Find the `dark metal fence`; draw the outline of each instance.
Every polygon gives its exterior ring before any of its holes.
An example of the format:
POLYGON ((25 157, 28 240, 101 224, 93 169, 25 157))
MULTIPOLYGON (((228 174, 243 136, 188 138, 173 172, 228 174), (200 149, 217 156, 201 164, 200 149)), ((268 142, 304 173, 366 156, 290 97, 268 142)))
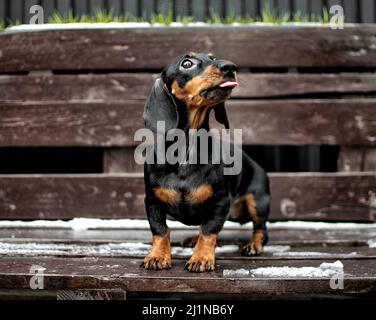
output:
POLYGON ((45 15, 49 16, 55 9, 63 13, 71 10, 75 14, 85 14, 92 13, 99 9, 113 9, 115 14, 119 15, 128 12, 132 15, 148 19, 153 13, 158 12, 167 13, 171 8, 175 17, 180 16, 192 16, 197 20, 205 20, 213 10, 223 17, 231 13, 238 15, 249 15, 253 17, 259 16, 265 6, 272 8, 281 13, 299 11, 303 14, 321 14, 323 6, 328 7, 335 4, 339 4, 344 6, 346 22, 352 22, 371 23, 376 22, 376 1, 372 0, 0 0, 0 19, 7 21, 18 21, 28 23, 30 17, 29 10, 30 6, 37 4, 42 5, 45 10, 45 15))

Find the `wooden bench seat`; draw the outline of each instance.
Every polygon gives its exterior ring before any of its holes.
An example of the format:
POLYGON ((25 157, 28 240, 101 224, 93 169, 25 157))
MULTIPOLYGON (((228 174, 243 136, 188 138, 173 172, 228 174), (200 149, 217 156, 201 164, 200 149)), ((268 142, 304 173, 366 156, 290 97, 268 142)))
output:
POLYGON ((312 297, 371 296, 376 295, 376 270, 374 266, 376 255, 376 248, 370 245, 375 238, 376 230, 375 224, 336 228, 336 224, 325 228, 289 228, 287 223, 286 227, 271 226, 270 236, 271 241, 263 256, 254 258, 242 256, 236 248, 249 237, 250 230, 245 229, 227 228, 221 233, 218 246, 220 251, 227 247, 227 252, 217 253, 217 268, 214 273, 192 274, 183 269, 189 254, 189 248, 177 251, 185 237, 194 235, 197 231, 192 229, 172 229, 173 269, 155 272, 140 269, 139 265, 150 244, 150 232, 146 229, 133 230, 125 229, 110 230, 98 229, 76 231, 64 228, 50 229, 46 228, 14 227, 0 227, 0 298, 6 294, 13 297, 22 296, 42 295, 30 289, 29 282, 32 275, 30 268, 35 265, 45 268, 44 274, 45 296, 52 298, 66 293, 65 298, 72 298, 80 292, 85 292, 89 298, 125 298, 132 299, 158 296, 168 298, 179 297, 209 296, 209 295, 235 298, 240 297, 295 297, 299 294, 305 294, 312 297), (319 267, 321 263, 332 263, 338 260, 342 261, 344 268, 344 288, 335 290, 330 288, 330 277, 276 277, 243 275, 227 276, 223 270, 252 269, 271 267, 319 267), (139 252, 132 253, 132 243, 140 246, 142 242, 145 247, 139 252), (127 250, 126 244, 131 245, 127 250))

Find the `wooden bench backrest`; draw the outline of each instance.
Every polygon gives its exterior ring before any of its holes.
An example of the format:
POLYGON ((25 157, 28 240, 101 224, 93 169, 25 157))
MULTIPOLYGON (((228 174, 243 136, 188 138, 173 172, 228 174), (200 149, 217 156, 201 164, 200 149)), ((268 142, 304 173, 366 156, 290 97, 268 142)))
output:
POLYGON ((372 221, 376 215, 376 122, 376 42, 374 25, 346 25, 345 30, 333 30, 327 27, 284 27, 156 28, 48 31, 34 32, 0 32, 0 147, 96 146, 104 148, 104 173, 93 175, 0 175, 0 218, 17 219, 91 217, 145 217, 143 201, 143 182, 140 167, 133 164, 134 132, 142 127, 141 116, 146 97, 160 70, 174 57, 187 51, 210 52, 239 64, 241 87, 235 91, 227 107, 232 127, 243 129, 243 143, 262 145, 342 145, 338 173, 270 173, 273 201, 271 219, 348 220, 372 221))

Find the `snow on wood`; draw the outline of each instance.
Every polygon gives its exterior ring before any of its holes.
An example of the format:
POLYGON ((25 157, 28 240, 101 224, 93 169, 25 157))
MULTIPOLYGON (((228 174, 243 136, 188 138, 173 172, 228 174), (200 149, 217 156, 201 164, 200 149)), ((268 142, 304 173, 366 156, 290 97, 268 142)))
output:
POLYGON ((325 278, 335 276, 333 275, 343 274, 343 265, 341 261, 337 261, 333 263, 323 263, 318 267, 306 266, 308 267, 290 267, 286 266, 282 267, 263 267, 249 270, 245 269, 237 269, 233 270, 229 269, 225 269, 223 272, 223 276, 228 277, 242 277, 246 276, 255 277, 287 278, 325 278))
MULTIPOLYGON (((0 228, 53 228, 72 229, 77 231, 81 231, 91 229, 149 229, 149 224, 147 220, 139 219, 106 219, 84 218, 75 218, 69 221, 53 220, 36 220, 32 221, 6 220, 0 221, 0 228)), ((376 223, 342 223, 320 222, 298 221, 288 221, 284 222, 268 222, 268 228, 273 229, 312 229, 316 230, 345 229, 354 229, 358 230, 363 229, 376 229, 376 223)), ((252 229, 252 223, 249 223, 241 225, 235 222, 226 221, 224 227, 228 229, 252 229)), ((177 221, 167 220, 167 223, 170 228, 185 229, 197 229, 197 226, 187 226, 177 221)))
POLYGON ((369 240, 367 243, 370 249, 371 248, 376 248, 376 240, 369 240))
MULTIPOLYGON (((19 255, 33 256, 44 255, 51 255, 66 256, 71 255, 94 256, 123 256, 127 255, 136 256, 145 256, 150 252, 152 245, 138 242, 115 243, 101 244, 76 244, 54 243, 20 243, 0 242, 0 255, 8 255, 12 256, 19 255)), ((193 248, 188 248, 176 246, 172 246, 171 251, 172 255, 183 256, 191 256, 193 252, 193 248)), ((239 247, 235 245, 225 245, 216 247, 216 254, 230 253, 239 251, 239 247)))

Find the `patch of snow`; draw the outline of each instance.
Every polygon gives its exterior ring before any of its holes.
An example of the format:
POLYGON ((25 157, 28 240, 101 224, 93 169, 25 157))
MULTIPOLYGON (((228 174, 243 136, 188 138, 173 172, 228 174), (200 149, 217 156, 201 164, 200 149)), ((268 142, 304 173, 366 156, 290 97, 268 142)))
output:
POLYGON ((365 229, 376 228, 376 223, 362 223, 340 222, 323 222, 301 221, 286 221, 284 222, 269 222, 267 226, 271 229, 277 229, 281 228, 292 229, 310 229, 319 230, 326 229, 324 230, 333 229, 365 229))
MULTIPOLYGON (((45 228, 65 228, 79 231, 91 229, 149 229, 149 222, 145 219, 106 219, 84 218, 75 218, 69 221, 53 220, 38 220, 30 221, 8 220, 0 220, 0 228, 45 228)), ((318 222, 296 221, 288 221, 284 222, 269 222, 267 226, 271 229, 312 229, 317 230, 328 229, 368 229, 372 228, 376 229, 376 223, 340 223, 318 222)), ((226 221, 224 227, 228 229, 252 229, 252 223, 241 225, 235 222, 230 221, 226 221)), ((197 226, 188 226, 177 221, 167 220, 167 224, 172 228, 183 229, 197 229, 197 226)))
MULTIPOLYGON (((55 220, 45 220, 23 221, 16 220, 14 221, 10 221, 6 220, 0 221, 0 228, 46 228, 57 228, 72 229, 76 231, 82 231, 90 229, 149 229, 149 224, 147 220, 139 219, 105 219, 83 218, 75 218, 69 221, 55 220)), ((168 221, 168 225, 173 228, 193 229, 198 227, 192 226, 187 226, 177 221, 168 221)))
POLYGON ((243 269, 234 269, 236 270, 228 269, 224 269, 223 272, 223 276, 225 277, 248 276, 250 274, 250 270, 245 269, 241 268, 243 269))
POLYGON ((288 245, 268 245, 263 248, 263 251, 266 253, 271 253, 275 254, 276 253, 282 253, 290 250, 292 248, 288 245))
POLYGON ((277 252, 273 253, 273 256, 285 256, 292 257, 290 256, 302 257, 321 256, 329 256, 333 255, 331 253, 319 252, 312 252, 308 251, 304 252, 305 251, 300 252, 296 251, 291 251, 289 252, 277 252))
MULTIPOLYGON (((139 242, 109 243, 107 244, 76 244, 54 243, 20 243, 0 242, 0 255, 25 255, 29 256, 48 255, 64 255, 103 256, 121 256, 125 255, 144 256, 148 254, 152 248, 151 244, 146 244, 139 242)), ((171 254, 179 256, 191 256, 193 252, 193 248, 188 248, 176 246, 171 246, 171 254)), ((216 253, 219 254, 237 252, 240 247, 233 245, 225 245, 216 247, 216 253)))
POLYGON ((328 257, 336 255, 336 256, 340 256, 346 258, 357 256, 358 254, 357 252, 343 253, 337 253, 333 252, 333 253, 328 252, 324 252, 304 251, 290 251, 288 252, 275 252, 274 251, 273 256, 282 257, 328 257))
POLYGON ((239 277, 243 276, 260 277, 285 278, 322 278, 331 277, 338 274, 343 274, 343 264, 339 261, 332 263, 323 263, 318 267, 290 267, 286 266, 282 267, 264 267, 253 269, 248 270, 244 269, 239 269, 235 270, 225 269, 223 272, 223 276, 228 277, 239 277))
POLYGON ((60 243, 14 243, 0 242, 0 255, 25 255, 29 256, 46 255, 77 255, 90 256, 97 255, 101 256, 106 255, 114 256, 125 255, 145 255, 151 250, 151 245, 147 244, 130 242, 126 243, 114 243, 95 245, 66 244, 60 243))
POLYGON ((223 245, 225 246, 220 246, 216 247, 216 252, 217 254, 230 253, 234 253, 239 251, 239 246, 235 245, 223 245))
POLYGON ((371 240, 370 239, 367 243, 370 249, 371 248, 376 248, 376 240, 372 240, 374 239, 371 240))

